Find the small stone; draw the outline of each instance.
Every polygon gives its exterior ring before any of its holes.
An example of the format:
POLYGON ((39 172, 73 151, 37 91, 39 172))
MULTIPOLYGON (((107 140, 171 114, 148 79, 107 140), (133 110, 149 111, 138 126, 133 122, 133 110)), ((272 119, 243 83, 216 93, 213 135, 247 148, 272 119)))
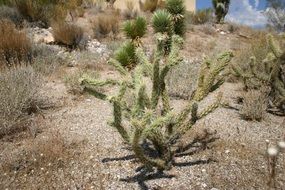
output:
POLYGON ((207 184, 203 183, 200 185, 204 188, 208 187, 207 186, 207 184))
POLYGON ((278 147, 283 151, 285 151, 285 141, 282 141, 278 142, 278 147))
POLYGON ((225 153, 228 154, 230 153, 230 150, 226 150, 225 153))
POLYGON ((267 152, 269 156, 273 156, 271 157, 277 156, 278 152, 278 148, 276 147, 272 147, 268 148, 267 152))

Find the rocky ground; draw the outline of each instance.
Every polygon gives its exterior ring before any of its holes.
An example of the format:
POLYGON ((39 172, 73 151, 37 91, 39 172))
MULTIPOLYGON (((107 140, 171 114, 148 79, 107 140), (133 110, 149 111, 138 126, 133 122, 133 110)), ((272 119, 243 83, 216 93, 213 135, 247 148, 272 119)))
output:
MULTIPOLYGON (((245 121, 241 119, 237 110, 221 107, 201 121, 189 132, 182 141, 186 143, 191 143, 199 136, 199 141, 193 144, 187 154, 182 154, 175 158, 175 167, 164 173, 144 173, 139 170, 140 165, 134 157, 128 146, 123 143, 118 133, 106 123, 112 116, 112 108, 109 103, 95 98, 86 94, 71 94, 68 90, 61 75, 73 72, 82 68, 82 52, 78 51, 68 52, 63 48, 56 45, 49 45, 58 50, 58 56, 68 57, 68 63, 46 80, 42 92, 53 106, 40 114, 33 117, 33 121, 38 126, 34 136, 30 136, 31 129, 11 137, 5 137, 0 140, 0 159, 2 163, 3 172, 0 172, 0 189, 139 189, 193 189, 197 190, 250 189, 267 189, 268 173, 265 153, 266 147, 265 139, 274 143, 284 135, 284 117, 268 114, 262 122, 245 121), (40 147, 44 144, 44 153, 34 153, 34 147, 40 147), (51 133, 54 142, 45 141, 41 144, 41 139, 49 138, 51 133), (52 161, 50 157, 56 154, 60 156, 52 161), (53 147, 57 147, 59 151, 49 152, 53 147), (59 139, 56 134, 60 134, 64 140, 59 139)), ((193 60, 199 61, 204 56, 230 49, 234 50, 242 47, 250 36, 242 31, 231 33, 225 28, 211 26, 198 26, 188 31, 184 49, 182 53, 191 65, 193 60)), ((96 40, 88 40, 87 51, 94 56, 99 57, 96 61, 105 62, 112 52, 106 42, 100 42, 96 40)), ((233 103, 242 91, 241 84, 227 82, 218 90, 224 93, 223 101, 233 103)), ((30 28, 30 34, 36 42, 51 44, 53 41, 50 29, 30 28)), ((283 154, 278 161, 277 170, 277 189, 285 189, 284 165, 285 158, 283 154)), ((116 73, 104 65, 104 69, 99 72, 102 78, 117 77, 116 73)), ((178 110, 182 109, 187 100, 172 98, 172 106, 178 110)), ((143 41, 149 51, 152 46, 152 36, 148 35, 143 41)), ((216 94, 212 94, 202 103, 206 105, 213 101, 216 94)), ((104 89, 108 92, 112 92, 112 89, 104 89)))

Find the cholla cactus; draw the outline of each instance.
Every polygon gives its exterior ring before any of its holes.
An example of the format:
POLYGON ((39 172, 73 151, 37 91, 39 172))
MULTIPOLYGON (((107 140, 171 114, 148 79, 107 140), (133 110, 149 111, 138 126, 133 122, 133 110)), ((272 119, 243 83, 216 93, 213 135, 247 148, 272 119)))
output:
POLYGON ((215 90, 221 86, 219 85, 223 85, 224 79, 223 75, 221 75, 221 73, 229 63, 234 55, 230 52, 227 52, 222 54, 214 61, 208 60, 206 60, 202 66, 198 80, 198 87, 194 95, 194 99, 197 101, 201 100, 211 92, 215 90))
POLYGON ((257 89, 263 86, 267 86, 270 87, 270 91, 269 95, 271 99, 270 102, 276 107, 284 111, 285 99, 285 84, 282 78, 282 67, 285 63, 285 52, 283 52, 275 41, 272 35, 268 35, 268 44, 270 51, 264 60, 260 63, 257 62, 255 57, 251 57, 249 63, 250 69, 244 70, 236 65, 232 65, 233 70, 233 74, 238 77, 241 78, 247 90, 252 88, 257 89))
MULTIPOLYGON (((153 62, 149 61, 145 53, 141 47, 136 48, 136 56, 138 59, 138 64, 134 69, 129 72, 118 62, 114 60, 109 61, 122 76, 122 80, 113 80, 99 81, 84 76, 81 81, 86 91, 99 98, 109 101, 113 106, 113 121, 109 124, 118 131, 124 141, 130 145, 136 156, 146 168, 150 169, 155 168, 159 170, 165 170, 171 168, 175 154, 177 150, 174 145, 176 140, 195 125, 196 121, 204 117, 218 107, 222 96, 220 94, 217 99, 213 104, 202 110, 199 110, 199 101, 209 93, 205 93, 199 100, 191 99, 184 109, 178 114, 171 109, 169 97, 165 83, 165 79, 170 69, 183 61, 179 53, 183 43, 183 39, 177 35, 171 36, 171 48, 169 54, 164 57, 163 50, 164 45, 168 39, 165 34, 159 33, 156 34, 157 46, 153 62), (106 86, 105 85, 119 86, 117 95, 112 96, 108 96, 97 91, 96 87, 106 86), (146 76, 152 81, 152 87, 151 92, 147 90, 146 76), (155 154, 149 154, 155 152, 155 154)), ((204 77, 204 82, 209 88, 214 90, 215 83, 205 81, 213 79, 209 77, 204 77)), ((224 60, 227 55, 230 60, 229 53, 219 59, 224 60)), ((215 71, 212 77, 217 76, 215 71)))
POLYGON ((215 10, 216 19, 217 23, 223 23, 224 21, 224 19, 228 12, 230 3, 230 0, 212 0, 213 6, 215 10))

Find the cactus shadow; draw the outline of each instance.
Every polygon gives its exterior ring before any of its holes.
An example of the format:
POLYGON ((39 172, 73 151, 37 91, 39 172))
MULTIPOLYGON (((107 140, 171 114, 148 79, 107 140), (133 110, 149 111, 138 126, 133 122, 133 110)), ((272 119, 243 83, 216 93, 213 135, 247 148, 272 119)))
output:
MULTIPOLYGON (((193 155, 211 148, 210 144, 216 141, 216 140, 220 138, 216 136, 216 132, 212 133, 205 131, 203 135, 195 137, 191 142, 181 145, 183 146, 178 146, 174 152, 174 158, 184 157, 193 155)), ((135 172, 138 173, 133 176, 119 179, 121 181, 129 183, 138 183, 140 189, 145 190, 150 189, 145 182, 152 180, 161 179, 170 179, 176 177, 175 175, 165 173, 165 172, 157 170, 150 170, 143 166, 139 166, 141 167, 136 168, 135 172)), ((183 162, 177 162, 173 158, 172 167, 190 167, 196 165, 202 165, 211 163, 217 161, 211 158, 206 159, 200 159, 183 162)), ((136 160, 136 156, 133 154, 125 156, 116 158, 104 158, 102 161, 103 163, 115 161, 125 161, 136 160)), ((156 157, 153 149, 146 144, 144 144, 145 148, 148 149, 149 156, 156 157)))
MULTIPOLYGON (((163 178, 170 179, 175 177, 175 175, 167 174, 162 171, 155 171, 157 172, 150 171, 145 168, 141 169, 140 170, 140 172, 134 176, 125 178, 122 178, 119 180, 124 182, 131 183, 138 183, 139 186, 141 190, 146 190, 151 189, 147 186, 146 182, 152 180, 161 179, 163 178)), ((140 168, 142 167, 138 167, 140 168)))

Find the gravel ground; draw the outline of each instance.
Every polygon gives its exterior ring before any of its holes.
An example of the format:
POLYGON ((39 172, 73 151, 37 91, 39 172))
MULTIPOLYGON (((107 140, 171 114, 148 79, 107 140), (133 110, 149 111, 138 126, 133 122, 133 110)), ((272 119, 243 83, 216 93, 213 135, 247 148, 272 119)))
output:
MULTIPOLYGON (((58 129, 70 145, 75 140, 79 145, 73 149, 72 155, 64 167, 51 169, 49 175, 43 171, 29 172, 25 173, 20 170, 12 174, 1 174, 2 181, 0 187, 12 189, 106 189, 205 189, 266 189, 267 174, 266 169, 266 160, 264 156, 265 148, 265 138, 274 142, 281 138, 285 128, 281 125, 283 118, 268 114, 264 122, 250 122, 241 120, 237 111, 224 108, 220 108, 198 123, 183 140, 190 142, 205 129, 216 131, 219 138, 214 142, 206 145, 207 149, 193 149, 194 154, 184 155, 176 158, 177 166, 168 171, 164 175, 156 174, 150 174, 143 176, 135 170, 140 166, 133 157, 132 153, 122 142, 115 130, 107 125, 107 121, 112 118, 112 110, 110 104, 89 96, 73 97, 67 93, 62 83, 55 82, 49 86, 53 86, 52 97, 63 106, 52 111, 47 111, 45 120, 49 129, 58 129)), ((226 92, 223 99, 232 100, 238 93, 240 86, 227 83, 219 90, 226 92)), ((181 100, 173 100, 173 104, 178 111, 186 102, 181 100)), ((278 174, 278 189, 284 189, 284 176, 278 174)), ((4 146, 6 151, 16 147, 7 142, 2 142, 2 151, 4 146)), ((216 95, 212 94, 203 104, 209 104, 216 95)), ((278 172, 283 168, 280 164, 278 172)), ((280 163, 284 161, 282 157, 280 163)))

